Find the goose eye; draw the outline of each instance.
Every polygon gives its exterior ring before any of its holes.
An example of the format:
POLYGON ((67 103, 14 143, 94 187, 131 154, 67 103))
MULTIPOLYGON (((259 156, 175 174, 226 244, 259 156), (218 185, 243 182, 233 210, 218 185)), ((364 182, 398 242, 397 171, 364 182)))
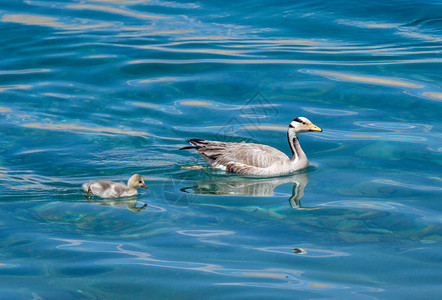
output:
POLYGON ((142 181, 139 181, 139 183, 142 183, 142 181))

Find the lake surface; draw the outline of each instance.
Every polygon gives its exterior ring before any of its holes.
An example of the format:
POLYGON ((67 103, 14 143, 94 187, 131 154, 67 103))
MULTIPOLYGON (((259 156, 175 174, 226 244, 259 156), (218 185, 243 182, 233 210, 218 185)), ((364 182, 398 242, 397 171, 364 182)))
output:
POLYGON ((442 3, 438 1, 220 1, 186 2, 119 0, 61 1, 0 1, 1 48, 0 79, 0 299, 309 299, 313 298, 392 299, 438 299, 442 293, 442 181, 441 177, 442 151, 442 3), (209 169, 188 169, 183 167, 207 165, 194 151, 179 150, 188 138, 196 138, 263 143, 290 154, 286 136, 287 124, 300 115, 308 118, 325 132, 300 134, 301 143, 312 165, 300 174, 275 178, 248 178, 209 169), (134 172, 143 175, 149 190, 140 190, 139 197, 116 200, 89 199, 80 190, 82 183, 96 179, 126 181, 134 172))

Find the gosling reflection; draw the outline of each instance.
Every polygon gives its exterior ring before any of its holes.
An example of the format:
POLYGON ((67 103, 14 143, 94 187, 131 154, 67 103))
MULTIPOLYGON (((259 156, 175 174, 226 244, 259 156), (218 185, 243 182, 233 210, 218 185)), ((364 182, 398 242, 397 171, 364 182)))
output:
POLYGON ((301 199, 304 195, 304 190, 309 180, 309 173, 301 173, 288 176, 273 178, 246 178, 234 176, 222 177, 216 177, 205 178, 201 180, 194 186, 182 188, 181 191, 192 194, 209 195, 223 195, 246 196, 266 197, 275 195, 275 188, 283 184, 292 182, 293 184, 292 194, 289 199, 290 206, 295 209, 313 209, 301 207, 301 199))
POLYGON ((143 203, 139 203, 143 205, 139 206, 137 206, 138 204, 137 197, 129 197, 127 198, 119 198, 118 200, 114 199, 112 200, 108 199, 104 199, 96 200, 92 198, 87 198, 89 203, 106 206, 115 207, 122 207, 127 206, 127 210, 128 209, 134 212, 139 212, 143 210, 147 207, 147 204, 143 203))

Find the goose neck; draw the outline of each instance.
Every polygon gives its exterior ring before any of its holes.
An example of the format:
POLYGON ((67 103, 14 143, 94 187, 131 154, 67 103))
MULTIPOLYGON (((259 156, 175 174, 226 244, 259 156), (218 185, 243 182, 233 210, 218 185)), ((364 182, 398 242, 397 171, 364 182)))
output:
POLYGON ((297 160, 302 159, 307 157, 301 147, 297 133, 289 133, 288 131, 288 140, 290 148, 292 153, 292 157, 291 160, 297 160))

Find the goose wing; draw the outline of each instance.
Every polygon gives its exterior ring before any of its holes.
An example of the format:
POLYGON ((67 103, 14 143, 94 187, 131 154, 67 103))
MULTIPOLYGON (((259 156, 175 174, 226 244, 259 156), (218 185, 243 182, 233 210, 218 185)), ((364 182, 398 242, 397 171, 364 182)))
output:
POLYGON ((287 155, 280 151, 272 147, 266 145, 242 142, 240 143, 231 143, 223 142, 194 139, 188 141, 192 146, 188 147, 184 147, 184 149, 194 148, 205 159, 207 163, 215 167, 226 168, 228 171, 243 174, 248 174, 253 171, 250 169, 260 168, 260 169, 270 167, 276 163, 289 159, 287 155), (250 170, 248 172, 244 173, 246 169, 250 170), (243 169, 243 173, 239 171, 243 169))

